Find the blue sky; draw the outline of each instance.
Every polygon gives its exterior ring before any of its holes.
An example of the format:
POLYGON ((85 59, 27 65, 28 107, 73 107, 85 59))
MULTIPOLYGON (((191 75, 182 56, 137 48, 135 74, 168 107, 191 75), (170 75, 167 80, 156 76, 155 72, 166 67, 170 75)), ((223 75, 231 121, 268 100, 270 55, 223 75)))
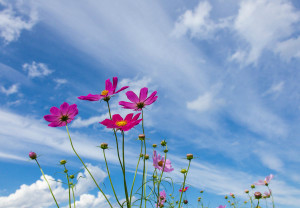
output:
MULTIPOLYGON (((147 86, 150 92, 158 91, 159 100, 145 111, 146 132, 150 145, 164 139, 168 141, 171 159, 176 170, 172 175, 178 181, 182 180, 179 170, 187 165, 183 158, 187 152, 199 157, 193 162, 188 182, 192 186, 188 201, 196 201, 200 189, 204 189, 207 195, 205 199, 213 207, 225 203, 223 195, 233 192, 242 197, 243 191, 252 183, 272 173, 275 177, 271 185, 275 200, 280 207, 299 207, 300 199, 299 151, 300 91, 299 79, 300 37, 300 5, 298 1, 278 0, 240 0, 184 1, 180 0, 152 1, 53 1, 12 1, 0 0, 0 91, 1 95, 0 106, 0 161, 1 165, 0 198, 0 207, 53 207, 50 195, 40 179, 41 175, 35 164, 27 159, 28 151, 34 151, 41 155, 40 162, 48 175, 58 179, 64 177, 54 173, 61 170, 57 164, 60 159, 68 159, 70 168, 77 171, 81 166, 73 154, 64 128, 50 128, 42 117, 48 113, 51 106, 58 106, 65 101, 78 104, 79 114, 70 127, 71 134, 78 151, 91 166, 99 180, 107 181, 102 156, 96 146, 103 142, 107 142, 114 147, 113 133, 104 129, 98 122, 108 117, 105 103, 80 101, 77 96, 100 93, 104 88, 105 79, 117 76, 119 80, 119 87, 129 85, 131 90, 138 92, 141 87, 147 86), (37 194, 34 200, 25 200, 37 194)), ((79 207, 99 207, 104 201, 87 178, 86 185, 80 184, 77 192, 79 207), (84 204, 94 197, 98 204, 84 204)), ((130 181, 137 158, 136 148, 140 145, 134 140, 141 130, 138 126, 126 136, 127 140, 128 176, 130 181)), ((118 101, 127 99, 123 92, 112 100, 113 113, 125 114, 129 112, 122 109, 117 105, 118 101)), ((113 148, 108 155, 117 183, 119 171, 113 148)), ((66 189, 53 182, 62 204, 67 203, 66 189)), ((108 187, 105 193, 112 194, 108 187)))

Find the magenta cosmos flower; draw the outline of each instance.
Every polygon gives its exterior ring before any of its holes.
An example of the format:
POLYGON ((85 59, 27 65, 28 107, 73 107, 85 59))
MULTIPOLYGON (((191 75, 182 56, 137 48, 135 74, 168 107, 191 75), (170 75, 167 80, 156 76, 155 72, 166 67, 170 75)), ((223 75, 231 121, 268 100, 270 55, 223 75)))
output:
POLYGON ((159 201, 158 206, 156 203, 156 207, 162 207, 164 204, 166 200, 166 193, 164 190, 160 192, 159 195, 159 201))
POLYGON ((257 185, 264 185, 268 186, 268 185, 273 178, 274 176, 271 174, 264 179, 265 180, 260 180, 256 183, 253 184, 257 185))
POLYGON ((52 127, 58 127, 65 126, 73 120, 78 113, 77 105, 75 104, 69 105, 68 103, 64 102, 60 107, 60 108, 55 107, 51 107, 50 110, 51 115, 45 115, 44 118, 47 121, 51 123, 47 125, 49 126, 52 127))
POLYGON ((189 186, 188 186, 184 188, 179 190, 179 192, 186 192, 188 190, 189 186))
POLYGON ((109 128, 113 128, 118 129, 122 131, 127 131, 129 130, 140 123, 142 120, 143 119, 138 119, 140 115, 140 113, 136 114, 133 118, 133 113, 129 113, 124 120, 119 114, 115 114, 112 116, 112 120, 108 119, 106 119, 101 122, 98 122, 109 128))
POLYGON ((140 94, 139 98, 133 91, 130 91, 126 92, 127 97, 131 102, 120 101, 119 104, 124 107, 122 108, 128 109, 132 109, 136 111, 141 111, 145 106, 150 105, 157 100, 158 96, 156 96, 157 92, 158 91, 154 91, 148 98, 147 96, 148 92, 148 88, 145 87, 140 90, 140 94))
POLYGON ((226 205, 218 205, 220 206, 216 208, 226 208, 226 205))
POLYGON ((162 171, 164 168, 164 172, 170 172, 174 170, 171 165, 171 161, 168 159, 166 159, 166 164, 165 162, 165 158, 163 156, 162 158, 160 154, 157 155, 156 151, 154 149, 153 158, 152 156, 153 160, 153 166, 158 169, 162 171), (164 162, 165 164, 164 166, 164 162))
POLYGON ((110 79, 107 79, 105 82, 105 90, 103 90, 100 94, 92 95, 94 94, 89 94, 86 96, 82 96, 78 97, 78 99, 85 100, 94 101, 98 101, 106 98, 108 101, 112 95, 119 93, 119 92, 124 90, 128 88, 130 86, 125 86, 120 89, 117 91, 115 91, 117 87, 118 79, 117 77, 113 77, 113 83, 111 83, 110 79))

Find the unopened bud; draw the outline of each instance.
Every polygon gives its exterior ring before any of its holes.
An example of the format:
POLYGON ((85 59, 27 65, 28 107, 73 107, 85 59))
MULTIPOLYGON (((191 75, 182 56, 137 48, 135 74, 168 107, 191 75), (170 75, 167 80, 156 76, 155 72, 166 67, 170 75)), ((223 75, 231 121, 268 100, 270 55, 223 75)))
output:
POLYGON ((104 149, 108 149, 108 144, 106 143, 101 143, 100 146, 100 148, 104 150, 104 149))
POLYGON ((154 144, 152 145, 154 149, 155 148, 157 147, 157 144, 154 144))
POLYGON ((255 192, 254 195, 256 199, 258 199, 262 198, 262 196, 261 192, 255 192))
POLYGON ((228 199, 228 196, 223 197, 226 199, 228 199))
POLYGON ((73 179, 74 179, 75 176, 74 175, 70 175, 70 178, 73 179))
POLYGON ((254 183, 253 185, 252 183, 251 188, 254 189, 255 187, 254 183))
POLYGON ((247 195, 249 192, 249 190, 247 189, 244 191, 247 195))
POLYGON ((153 178, 157 178, 157 176, 155 175, 153 175, 153 178))
POLYGON ((145 154, 145 159, 148 160, 149 159, 149 155, 147 154, 145 154))
POLYGON ((168 151, 168 149, 166 149, 165 148, 164 153, 167 153, 168 151))
POLYGON ((166 146, 167 142, 164 140, 161 141, 161 146, 166 146))
POLYGON ((188 200, 184 200, 183 202, 184 204, 188 204, 188 200))
POLYGON ((144 140, 145 138, 145 134, 139 134, 139 136, 138 136, 140 140, 144 140))
POLYGON ((243 202, 246 204, 249 202, 245 201, 243 202))
POLYGON ((60 163, 62 165, 66 164, 68 162, 65 160, 61 160, 60 163))
POLYGON ((140 157, 143 157, 144 156, 141 152, 140 155, 140 157))
POLYGON ((37 154, 34 152, 29 152, 29 157, 32 159, 36 159, 37 158, 37 154))
POLYGON ((205 191, 201 190, 200 193, 203 193, 205 191))
POLYGON ((201 197, 198 197, 198 201, 201 201, 201 197))
POLYGON ((187 171, 186 169, 181 169, 181 171, 180 172, 184 174, 188 172, 187 171))
POLYGON ((234 203, 231 203, 232 206, 234 206, 234 203))
POLYGON ((187 159, 188 160, 192 160, 193 158, 193 154, 188 154, 186 155, 187 159))
POLYGON ((69 171, 66 169, 65 168, 64 173, 67 173, 69 171))

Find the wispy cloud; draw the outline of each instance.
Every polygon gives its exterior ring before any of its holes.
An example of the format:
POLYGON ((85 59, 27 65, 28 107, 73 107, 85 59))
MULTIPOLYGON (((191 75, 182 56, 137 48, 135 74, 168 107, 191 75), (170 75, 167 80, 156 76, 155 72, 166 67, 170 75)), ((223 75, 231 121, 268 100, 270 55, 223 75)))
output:
POLYGON ((7 95, 7 96, 13 94, 17 93, 19 89, 19 85, 17 84, 13 84, 13 85, 7 88, 6 88, 3 86, 2 85, 0 89, 1 91, 1 92, 7 95))
POLYGON ((23 29, 24 30, 31 30, 33 26, 37 23, 38 19, 38 15, 36 10, 32 8, 28 11, 20 8, 25 4, 20 2, 22 1, 18 1, 18 4, 14 5, 12 1, 11 2, 7 1, 1 1, 0 3, 4 8, 4 9, 0 11, 0 36, 4 41, 7 44, 18 39, 23 29))
POLYGON ((67 82, 68 84, 68 80, 67 79, 63 79, 58 78, 54 79, 54 81, 56 84, 55 88, 57 89, 58 88, 62 85, 66 84, 67 82))
POLYGON ((54 70, 50 70, 46 64, 42 63, 38 63, 34 61, 30 64, 31 63, 26 63, 22 65, 23 70, 29 74, 27 75, 31 78, 39 77, 43 77, 48 75, 52 73, 53 71, 54 70))

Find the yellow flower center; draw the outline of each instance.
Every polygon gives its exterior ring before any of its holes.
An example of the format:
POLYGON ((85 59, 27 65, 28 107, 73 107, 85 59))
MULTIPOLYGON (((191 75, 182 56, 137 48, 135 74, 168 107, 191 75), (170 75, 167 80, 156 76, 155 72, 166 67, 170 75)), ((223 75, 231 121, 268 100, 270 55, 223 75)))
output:
POLYGON ((101 93, 101 95, 106 96, 107 95, 109 91, 107 90, 103 90, 101 93))
POLYGON ((127 121, 123 120, 122 121, 118 121, 117 120, 116 125, 122 127, 120 126, 125 126, 127 123, 127 121))

